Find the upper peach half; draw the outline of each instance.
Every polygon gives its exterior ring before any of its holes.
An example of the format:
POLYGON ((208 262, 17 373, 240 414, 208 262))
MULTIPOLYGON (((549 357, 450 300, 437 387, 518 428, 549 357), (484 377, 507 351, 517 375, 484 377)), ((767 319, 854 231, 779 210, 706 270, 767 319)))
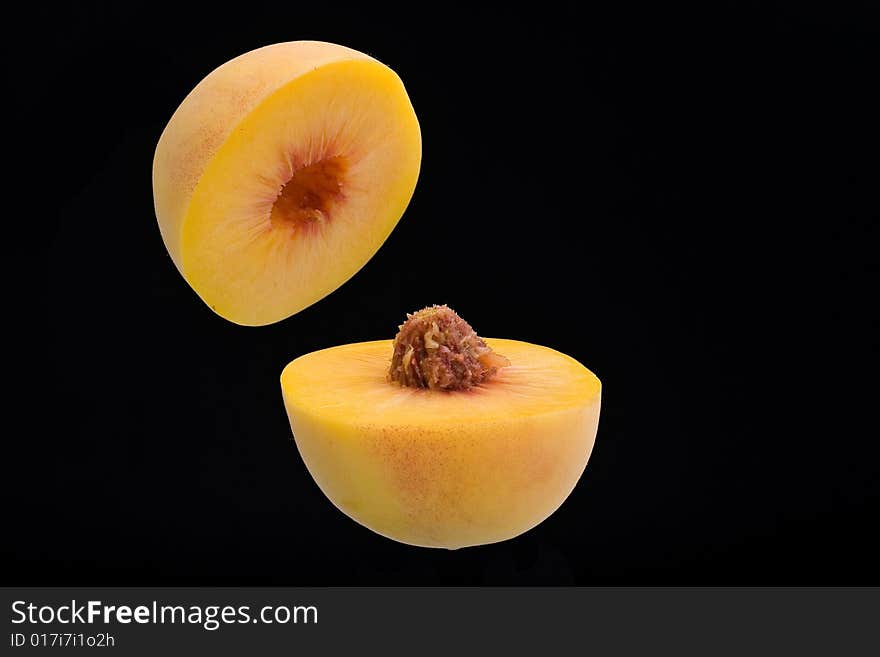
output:
POLYGON ((173 115, 160 138, 153 162, 154 203, 162 238, 175 265, 197 294, 218 314, 240 325, 263 325, 283 319, 324 297, 355 274, 375 253, 393 229, 413 195, 421 160, 421 136, 417 119, 401 79, 387 66, 364 54, 342 46, 320 42, 302 41, 271 45, 242 55, 218 67, 196 86, 173 115))

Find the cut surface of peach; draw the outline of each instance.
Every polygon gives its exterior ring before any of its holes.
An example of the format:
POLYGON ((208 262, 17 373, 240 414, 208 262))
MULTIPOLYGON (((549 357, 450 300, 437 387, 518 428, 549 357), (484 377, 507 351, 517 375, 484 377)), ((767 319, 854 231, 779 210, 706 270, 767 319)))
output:
POLYGON ((561 505, 581 477, 594 444, 600 409, 601 385, 597 377, 577 361, 552 349, 514 340, 486 339, 485 344, 509 362, 490 380, 463 392, 404 387, 388 380, 388 369, 393 347, 390 340, 351 344, 310 353, 292 361, 282 372, 281 382, 284 401, 299 452, 318 486, 339 509, 358 522, 386 537, 417 546, 457 548, 509 539, 537 525, 561 505))
POLYGON ((153 160, 154 205, 165 246, 178 269, 197 294, 219 315, 241 325, 264 325, 288 317, 327 295, 357 272, 381 246, 402 215, 414 191, 421 161, 421 140, 418 121, 401 80, 390 68, 362 53, 335 44, 302 41, 277 44, 249 52, 220 66, 200 82, 177 109, 161 136, 153 160))

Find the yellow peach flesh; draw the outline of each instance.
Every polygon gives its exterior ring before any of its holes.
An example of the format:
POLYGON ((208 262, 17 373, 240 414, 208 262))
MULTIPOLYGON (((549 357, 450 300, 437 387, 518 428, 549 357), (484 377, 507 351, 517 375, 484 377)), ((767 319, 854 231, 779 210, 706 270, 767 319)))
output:
POLYGON ((216 69, 192 91, 175 113, 161 137, 154 157, 153 176, 155 208, 162 236, 171 258, 196 293, 219 315, 242 325, 262 325, 283 319, 322 298, 357 272, 381 246, 405 210, 416 184, 421 156, 421 141, 418 123, 402 82, 392 70, 362 53, 331 43, 293 42, 268 46, 241 56, 216 69))
POLYGON ((562 504, 581 476, 593 446, 598 425, 601 385, 596 376, 572 358, 548 348, 512 340, 486 339, 488 346, 511 361, 491 381, 464 393, 405 388, 385 380, 392 341, 369 342, 335 347, 299 357, 286 367, 281 378, 284 401, 299 452, 318 486, 338 508, 358 522, 387 537, 418 546, 453 548, 497 542, 516 536, 541 522, 562 504))

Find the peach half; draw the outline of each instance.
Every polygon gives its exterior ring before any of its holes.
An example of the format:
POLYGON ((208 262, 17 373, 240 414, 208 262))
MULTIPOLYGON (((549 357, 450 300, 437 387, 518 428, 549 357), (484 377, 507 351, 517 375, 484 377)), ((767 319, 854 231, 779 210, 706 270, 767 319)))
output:
MULTIPOLYGON (((577 360, 549 348, 514 340, 481 339, 486 357, 481 361, 492 375, 466 389, 415 387, 389 380, 389 366, 420 372, 409 379, 441 384, 448 379, 444 374, 431 378, 431 372, 442 369, 443 349, 457 350, 432 331, 432 320, 427 331, 418 331, 415 348, 396 348, 399 339, 349 344, 307 354, 288 363, 281 376, 283 398, 298 450, 317 485, 339 510, 366 527, 386 537, 411 545, 452 549, 502 541, 526 532, 552 514, 570 494, 584 471, 596 437, 600 409, 601 387, 600 380, 577 360)), ((457 368, 456 353, 446 360, 457 368)))
POLYGON ((154 203, 162 238, 174 263, 191 287, 217 314, 240 325, 264 325, 286 318, 329 294, 356 273, 382 245, 402 215, 415 189, 421 160, 421 136, 418 122, 402 81, 391 69, 363 53, 331 43, 301 41, 271 45, 244 54, 215 69, 194 88, 174 113, 159 140, 153 162, 154 203))

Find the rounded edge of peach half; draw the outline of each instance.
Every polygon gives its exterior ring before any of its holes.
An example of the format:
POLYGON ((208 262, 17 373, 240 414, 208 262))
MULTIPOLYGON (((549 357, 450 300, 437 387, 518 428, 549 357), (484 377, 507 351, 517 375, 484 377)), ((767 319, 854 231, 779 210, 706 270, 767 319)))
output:
POLYGON ((596 440, 601 402, 601 381, 577 360, 552 349, 518 341, 487 338, 486 344, 512 361, 494 379, 468 392, 450 392, 407 389, 385 380, 385 370, 392 349, 390 340, 345 345, 307 354, 288 363, 281 375, 282 396, 298 451, 318 487, 340 511, 363 526, 390 539, 415 546, 454 549, 498 542, 518 536, 543 522, 564 503, 582 476, 596 440), (355 365, 350 373, 332 377, 339 390, 322 393, 316 383, 322 370, 341 366, 347 359, 355 365))
POLYGON ((232 59, 208 74, 185 98, 164 129, 155 150, 152 172, 155 210, 164 244, 176 267, 198 296, 217 314, 239 325, 258 326, 280 321, 316 302, 350 279, 376 253, 401 218, 413 194, 419 174, 422 144, 418 120, 402 81, 392 69, 363 53, 326 42, 296 41, 265 46, 232 59), (343 162, 344 186, 326 222, 294 227, 274 219, 273 206, 296 171, 335 157, 343 162))

